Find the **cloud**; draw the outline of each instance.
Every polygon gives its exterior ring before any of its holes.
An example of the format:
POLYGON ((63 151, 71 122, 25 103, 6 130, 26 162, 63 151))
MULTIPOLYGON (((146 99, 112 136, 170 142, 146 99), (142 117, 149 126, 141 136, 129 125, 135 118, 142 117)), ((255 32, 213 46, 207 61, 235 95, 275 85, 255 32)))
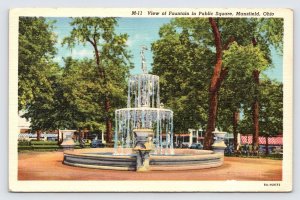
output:
POLYGON ((130 35, 130 36, 127 41, 126 44, 130 47, 137 47, 141 46, 143 42, 147 41, 148 42, 152 40, 151 36, 147 34, 133 34, 135 35, 130 35))
POLYGON ((88 58, 92 58, 93 56, 93 51, 85 49, 79 49, 81 50, 75 49, 71 51, 71 56, 75 58, 83 58, 87 57, 88 58))

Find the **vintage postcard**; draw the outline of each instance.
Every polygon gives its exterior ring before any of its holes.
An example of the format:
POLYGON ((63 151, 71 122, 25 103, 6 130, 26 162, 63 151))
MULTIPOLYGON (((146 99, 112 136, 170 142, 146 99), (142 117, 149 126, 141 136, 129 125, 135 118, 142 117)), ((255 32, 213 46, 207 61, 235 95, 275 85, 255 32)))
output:
POLYGON ((221 192, 288 192, 292 190, 293 104, 293 11, 289 9, 151 8, 16 8, 10 10, 9 37, 9 190, 13 192, 221 192))

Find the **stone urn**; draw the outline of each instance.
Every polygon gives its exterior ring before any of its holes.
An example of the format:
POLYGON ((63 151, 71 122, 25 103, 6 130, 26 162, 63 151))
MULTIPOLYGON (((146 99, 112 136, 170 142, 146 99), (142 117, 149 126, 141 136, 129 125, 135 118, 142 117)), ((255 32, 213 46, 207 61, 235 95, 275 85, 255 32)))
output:
POLYGON ((73 150, 75 146, 75 143, 73 139, 72 138, 75 131, 71 130, 60 130, 61 134, 62 132, 63 138, 63 142, 59 145, 61 146, 63 150, 73 150))
POLYGON ((212 146, 213 150, 215 153, 219 153, 224 154, 224 151, 227 146, 226 145, 224 141, 225 137, 225 136, 227 132, 223 132, 218 130, 219 129, 214 129, 216 130, 212 133, 214 134, 216 138, 212 146))
POLYGON ((135 146, 133 149, 137 156, 136 157, 136 171, 140 172, 149 171, 149 167, 150 153, 152 150, 152 145, 153 147, 152 140, 154 134, 152 129, 135 129, 133 130, 135 137, 135 142, 136 140, 135 146))

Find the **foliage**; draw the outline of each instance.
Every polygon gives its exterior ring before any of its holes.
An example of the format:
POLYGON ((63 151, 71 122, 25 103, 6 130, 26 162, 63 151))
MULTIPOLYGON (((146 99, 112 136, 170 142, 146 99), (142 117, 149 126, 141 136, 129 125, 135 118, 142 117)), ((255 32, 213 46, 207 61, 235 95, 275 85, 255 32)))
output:
POLYGON ((18 146, 30 146, 30 141, 24 140, 20 141, 18 141, 18 146))
POLYGON ((130 55, 126 48, 127 34, 118 35, 114 32, 114 28, 117 24, 116 18, 74 18, 71 24, 74 27, 69 36, 64 39, 63 44, 67 44, 71 48, 78 43, 86 44, 89 40, 98 48, 101 59, 98 64, 92 59, 75 60, 71 58, 65 58, 65 66, 61 67, 53 61, 53 57, 57 51, 54 47, 56 40, 52 31, 53 26, 52 22, 47 21, 43 18, 24 17, 20 18, 19 59, 19 109, 24 109, 26 113, 22 116, 31 120, 31 127, 33 131, 39 130, 70 129, 76 129, 87 128, 90 130, 99 130, 103 129, 106 116, 114 115, 111 108, 108 114, 104 108, 105 102, 105 97, 109 97, 112 101, 110 107, 114 108, 119 107, 125 104, 125 100, 126 80, 129 74, 129 70, 132 64, 129 61, 130 55))
POLYGON ((49 75, 52 76, 55 70, 55 64, 51 61, 56 52, 54 45, 56 41, 55 35, 53 34, 52 29, 53 29, 52 22, 47 22, 45 18, 41 17, 20 17, 19 24, 19 46, 18 53, 19 57, 18 64, 18 104, 19 110, 26 109, 39 98, 47 98, 47 93, 51 88, 51 83, 49 80, 49 75))
POLYGON ((128 34, 123 34, 117 35, 115 32, 115 26, 117 26, 117 20, 114 18, 105 18, 86 17, 82 18, 73 18, 73 21, 69 24, 74 27, 71 32, 69 37, 64 38, 62 44, 67 45, 70 49, 74 48, 76 44, 82 44, 84 45, 89 44, 93 46, 95 50, 95 60, 99 56, 100 58, 99 63, 97 59, 95 67, 99 76, 99 83, 108 83, 101 89, 106 93, 114 93, 111 91, 118 88, 113 84, 124 84, 127 76, 128 76, 130 67, 132 67, 132 63, 130 61, 131 56, 127 49, 126 42, 128 38, 128 34))
POLYGON ((186 27, 177 27, 177 23, 182 24, 181 20, 172 22, 160 28, 160 33, 161 38, 152 44, 152 49, 154 56, 153 68, 152 72, 160 76, 161 92, 161 98, 167 107, 170 107, 174 112, 174 128, 176 132, 181 132, 185 131, 189 128, 198 128, 203 127, 207 118, 205 111, 207 110, 207 104, 208 92, 206 89, 209 79, 207 75, 211 70, 213 57, 213 53, 210 49, 205 48, 205 44, 201 44, 193 38, 190 30, 186 27))
MULTIPOLYGON (((261 82, 259 91, 260 111, 259 119, 260 125, 260 134, 263 135, 270 135, 268 136, 282 134, 283 128, 283 84, 269 79, 265 79, 261 82)), ((252 132, 251 116, 252 118, 251 110, 251 106, 244 103, 243 108, 243 118, 240 124, 240 130, 242 134, 246 134, 252 132)))
POLYGON ((128 34, 115 34, 115 26, 117 26, 117 19, 112 17, 103 18, 89 17, 83 17, 81 18, 74 18, 70 24, 73 28, 69 36, 65 38, 62 43, 72 49, 77 44, 81 44, 85 45, 88 44, 92 46, 94 50, 95 60, 94 70, 95 74, 93 83, 99 86, 97 91, 100 95, 98 98, 99 107, 101 107, 106 123, 107 140, 110 142, 112 134, 111 129, 114 108, 118 107, 123 104, 123 97, 126 86, 126 80, 129 74, 129 70, 132 66, 130 53, 126 48, 127 48, 126 42, 128 38, 128 34))
MULTIPOLYGON (((215 43, 211 28, 208 19, 204 18, 175 18, 169 23, 162 26, 159 33, 161 38, 152 44, 152 48, 154 55, 154 62, 153 73, 158 74, 161 78, 161 84, 163 89, 161 93, 164 103, 174 110, 175 127, 175 131, 182 130, 187 130, 187 128, 195 128, 200 125, 205 128, 207 120, 208 108, 208 91, 210 79, 213 72, 215 61, 215 43)), ((216 18, 215 20, 221 34, 223 69, 229 71, 220 89, 218 98, 219 102, 218 117, 217 126, 221 127, 227 131, 232 131, 232 120, 233 112, 242 112, 242 106, 249 106, 255 97, 258 89, 253 80, 252 76, 253 70, 263 71, 272 66, 271 52, 270 49, 274 47, 280 50, 282 47, 283 27, 283 23, 282 19, 227 18, 216 18)), ((252 124, 252 118, 244 116, 243 120, 247 120, 248 123, 252 124)))
POLYGON ((228 75, 220 91, 220 99, 219 104, 220 108, 218 114, 218 120, 217 124, 221 127, 227 131, 232 131, 233 122, 232 120, 234 112, 240 112, 242 105, 250 104, 253 100, 256 95, 256 87, 252 79, 252 73, 254 69, 265 70, 269 64, 266 58, 265 52, 262 51, 259 46, 255 46, 255 47, 251 44, 245 46, 241 46, 234 42, 228 50, 224 51, 223 61, 223 65, 229 69, 228 75))
POLYGON ((233 42, 229 49, 224 51, 223 59, 223 63, 234 75, 235 76, 239 78, 243 78, 246 74, 246 76, 251 76, 254 69, 260 69, 258 70, 263 71, 268 67, 269 63, 265 58, 266 58, 265 52, 261 50, 260 46, 254 46, 251 44, 249 44, 245 46, 241 46, 236 43, 238 42, 233 42))
POLYGON ((283 46, 284 26, 284 22, 282 18, 267 18, 269 19, 264 18, 260 18, 259 20, 258 18, 259 24, 259 29, 263 38, 266 40, 269 46, 273 45, 281 54, 283 50, 283 46))
POLYGON ((95 80, 98 74, 95 71, 94 64, 93 60, 88 59, 80 60, 75 60, 69 57, 65 59, 65 65, 64 72, 61 79, 61 85, 59 93, 61 97, 60 101, 57 105, 62 105, 60 109, 62 111, 58 117, 63 120, 67 127, 68 128, 82 129, 85 128, 100 130, 103 126, 101 122, 103 122, 103 112, 98 102, 100 95, 101 88, 99 84, 95 84, 95 80))
POLYGON ((42 84, 40 87, 40 91, 35 96, 31 103, 27 107, 26 111, 23 115, 26 119, 30 119, 31 127, 32 131, 43 130, 53 130, 58 128, 58 120, 55 115, 60 112, 57 108, 57 89, 58 85, 59 77, 61 73, 61 69, 59 67, 56 63, 49 63, 47 67, 47 83, 48 87, 44 88, 42 84))
POLYGON ((267 80, 269 79, 265 80, 261 83, 260 110, 260 124, 261 134, 266 135, 275 135, 282 134, 283 130, 283 84, 278 82, 269 80, 267 80))
POLYGON ((18 146, 18 152, 21 151, 32 151, 33 149, 33 147, 31 146, 18 146))
POLYGON ((57 142, 55 141, 30 141, 30 144, 33 145, 57 145, 57 142))

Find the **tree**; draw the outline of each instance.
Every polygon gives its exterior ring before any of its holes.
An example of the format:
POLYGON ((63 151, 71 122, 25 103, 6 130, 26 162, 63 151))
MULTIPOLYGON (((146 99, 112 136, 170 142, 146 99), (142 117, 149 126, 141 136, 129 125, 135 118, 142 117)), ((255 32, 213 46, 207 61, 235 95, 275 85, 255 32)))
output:
MULTIPOLYGON (((206 128, 205 145, 204 143, 205 148, 210 149, 212 142, 212 133, 215 129, 217 112, 218 98, 218 93, 222 83, 228 73, 228 69, 224 67, 222 69, 222 59, 223 51, 228 49, 228 48, 233 41, 237 41, 242 44, 247 43, 244 41, 251 41, 251 39, 246 32, 240 30, 247 30, 251 31, 253 28, 253 24, 248 22, 247 19, 214 19, 210 18, 209 20, 204 18, 175 18, 170 24, 165 26, 165 31, 170 35, 186 31, 189 33, 188 38, 194 42, 192 43, 198 45, 195 47, 200 52, 204 52, 208 56, 205 58, 201 57, 202 60, 195 60, 194 62, 195 74, 191 73, 189 74, 194 80, 199 77, 193 76, 196 74, 202 74, 200 81, 203 83, 197 89, 207 88, 209 90, 201 93, 206 93, 209 97, 197 102, 198 108, 208 103, 207 110, 208 110, 205 124, 206 128), (207 78, 208 74, 212 74, 211 78, 207 78), (202 104, 203 100, 207 100, 207 103, 202 104), (220 30, 222 30, 222 35, 221 37, 220 30)), ((171 52, 165 55, 165 60, 171 60, 177 55, 171 52)), ((186 57, 182 57, 181 62, 185 62, 186 57)), ((177 74, 170 74, 170 78, 177 74)), ((155 58, 154 60, 154 66, 156 63, 155 58)), ((160 63, 164 64, 163 59, 160 63)), ((171 47, 166 46, 166 49, 171 47)), ((197 84, 192 87, 197 87, 197 84)), ((178 66, 173 66, 173 68, 178 66)))
POLYGON ((59 120, 55 118, 55 113, 60 112, 55 109, 56 105, 55 100, 56 102, 56 91, 59 77, 61 73, 59 66, 55 63, 47 63, 47 75, 45 75, 45 83, 47 83, 47 87, 43 87, 43 85, 39 86, 39 93, 35 94, 33 99, 32 99, 30 104, 27 105, 26 111, 23 115, 26 119, 30 119, 31 127, 32 131, 37 131, 37 140, 40 140, 40 134, 42 130, 55 130, 57 126, 56 123, 59 120))
POLYGON ((107 18, 97 18, 88 17, 84 18, 73 18, 72 22, 70 23, 73 28, 69 37, 65 37, 62 44, 67 44, 69 48, 74 48, 76 44, 80 43, 85 45, 88 44, 92 46, 94 50, 95 60, 95 67, 99 78, 95 80, 95 84, 100 84, 102 96, 99 99, 99 106, 104 107, 106 126, 107 141, 111 143, 112 137, 112 117, 113 113, 111 108, 113 103, 111 100, 114 96, 115 93, 117 93, 124 88, 124 84, 127 76, 128 76, 131 65, 129 61, 130 57, 129 53, 126 49, 126 43, 128 36, 127 34, 123 34, 117 35, 115 32, 115 27, 117 24, 116 18, 109 17, 107 18))
POLYGON ((266 137, 266 154, 268 154, 269 153, 268 148, 268 137, 271 136, 275 136, 282 133, 283 129, 283 84, 275 81, 271 81, 270 79, 265 79, 261 81, 260 104, 260 133, 266 137))
POLYGON ((18 71, 18 106, 19 110, 26 110, 32 103, 36 101, 35 99, 43 94, 47 95, 47 90, 51 89, 51 85, 48 81, 49 70, 51 71, 53 66, 52 59, 56 52, 56 50, 54 46, 56 42, 56 39, 52 31, 53 23, 48 21, 42 17, 20 17, 19 24, 19 28, 18 71))
POLYGON ((255 46, 255 48, 252 44, 245 46, 239 46, 235 41, 228 50, 224 51, 223 62, 224 60, 224 66, 228 66, 229 71, 228 76, 224 84, 223 95, 221 92, 222 101, 225 102, 226 107, 225 110, 230 110, 231 116, 226 116, 233 119, 232 123, 234 138, 234 145, 237 149, 237 136, 238 116, 242 105, 250 104, 248 102, 253 102, 253 98, 257 98, 257 92, 256 83, 253 83, 251 75, 255 69, 264 70, 268 67, 269 64, 264 51, 261 50, 259 46, 255 46), (254 65, 256 67, 253 69, 254 65))
POLYGON ((152 44, 152 49, 154 56, 154 60, 152 72, 160 76, 161 100, 165 105, 174 111, 174 131, 178 133, 186 131, 189 128, 205 128, 205 122, 207 119, 206 111, 208 107, 207 101, 208 93, 206 90, 201 90, 202 88, 206 88, 209 80, 206 74, 210 73, 213 57, 213 52, 203 44, 199 43, 193 36, 188 26, 181 26, 181 23, 188 24, 177 18, 170 23, 164 26, 159 30, 160 39, 156 41, 152 44))
MULTIPOLYGON (((279 52, 282 52, 283 42, 283 20, 281 19, 259 19, 257 25, 258 23, 258 30, 261 34, 253 33, 252 44, 253 46, 257 46, 259 44, 262 48, 263 46, 265 51, 270 51, 270 47, 271 45, 275 47, 279 52)), ((255 92, 253 96, 254 97, 252 105, 252 109, 253 131, 253 145, 255 150, 258 150, 259 142, 258 140, 259 136, 259 100, 258 95, 259 91, 258 90, 260 82, 259 78, 261 71, 262 70, 258 67, 254 66, 255 67, 252 72, 253 80, 255 84, 254 86, 255 90, 255 92)), ((271 59, 269 63, 271 64, 271 59)), ((270 58, 270 55, 269 57, 266 58, 270 58)))
POLYGON ((95 84, 95 80, 97 76, 94 60, 90 59, 76 60, 68 57, 64 59, 65 63, 62 76, 60 78, 60 84, 58 88, 57 86, 56 110, 60 112, 56 112, 56 120, 59 126, 63 128, 72 129, 78 130, 79 134, 79 141, 81 136, 81 132, 85 129, 88 129, 90 131, 98 131, 102 130, 103 126, 103 119, 104 115, 98 101, 100 95, 99 90, 100 84, 95 84))
POLYGON ((25 111, 23 117, 30 118, 31 122, 31 127, 33 131, 37 131, 37 139, 40 140, 41 127, 51 127, 52 122, 49 118, 47 112, 50 108, 52 104, 54 91, 53 85, 55 84, 56 78, 59 73, 59 68, 57 64, 52 61, 56 51, 55 47, 56 39, 52 31, 53 26, 53 22, 48 21, 42 17, 20 17, 19 24, 19 51, 18 80, 19 78, 18 87, 18 109, 25 111))

